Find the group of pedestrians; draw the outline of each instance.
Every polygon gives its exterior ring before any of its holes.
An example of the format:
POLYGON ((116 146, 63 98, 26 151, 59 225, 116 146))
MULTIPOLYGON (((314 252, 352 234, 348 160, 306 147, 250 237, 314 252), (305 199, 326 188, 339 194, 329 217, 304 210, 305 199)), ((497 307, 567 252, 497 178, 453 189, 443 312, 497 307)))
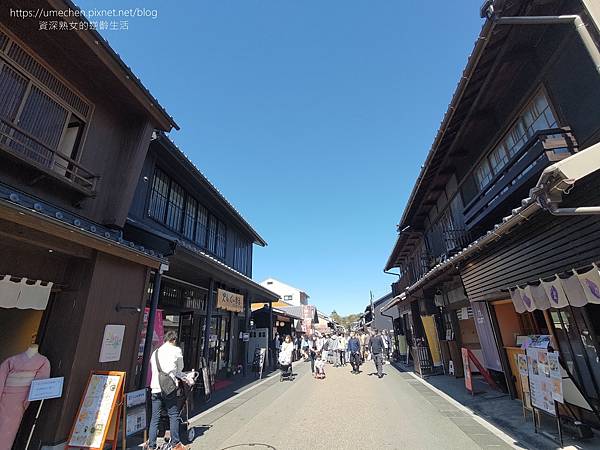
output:
POLYGON ((343 333, 334 333, 323 336, 301 337, 298 346, 301 354, 305 361, 310 361, 313 376, 318 379, 325 379, 325 367, 328 363, 335 368, 344 367, 350 364, 352 368, 351 374, 359 374, 361 365, 368 360, 374 360, 379 379, 383 377, 383 365, 389 360, 392 353, 392 341, 386 329, 382 332, 374 329, 370 331, 343 333))

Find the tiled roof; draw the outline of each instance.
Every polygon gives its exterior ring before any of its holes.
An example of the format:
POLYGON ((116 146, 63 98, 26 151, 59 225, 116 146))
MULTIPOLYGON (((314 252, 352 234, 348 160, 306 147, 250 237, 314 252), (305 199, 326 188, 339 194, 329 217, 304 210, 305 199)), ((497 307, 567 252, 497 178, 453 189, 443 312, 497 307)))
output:
POLYGON ((30 213, 39 215, 57 222, 76 231, 104 240, 110 241, 110 243, 132 251, 135 251, 160 260, 164 259, 162 254, 151 249, 148 249, 143 246, 124 239, 121 230, 114 230, 59 208, 43 200, 17 190, 7 185, 0 183, 0 201, 12 206, 26 209, 30 213))

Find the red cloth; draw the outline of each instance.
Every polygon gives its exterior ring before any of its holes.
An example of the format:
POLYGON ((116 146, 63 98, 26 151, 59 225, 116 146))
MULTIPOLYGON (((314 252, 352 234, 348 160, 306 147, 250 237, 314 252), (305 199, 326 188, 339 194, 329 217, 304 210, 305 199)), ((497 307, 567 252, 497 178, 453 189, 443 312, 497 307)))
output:
POLYGON ((20 425, 22 417, 29 404, 27 400, 32 379, 44 379, 50 377, 50 364, 47 358, 37 353, 30 356, 25 352, 6 359, 0 366, 0 450, 10 450, 20 425))

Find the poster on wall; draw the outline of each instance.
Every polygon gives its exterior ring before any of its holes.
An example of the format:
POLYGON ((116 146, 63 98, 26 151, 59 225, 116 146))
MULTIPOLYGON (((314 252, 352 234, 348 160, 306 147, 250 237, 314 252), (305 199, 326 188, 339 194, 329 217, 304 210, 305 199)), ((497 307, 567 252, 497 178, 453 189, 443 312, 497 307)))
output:
POLYGON ((526 350, 527 354, 528 372, 532 405, 552 415, 556 415, 555 401, 563 402, 562 385, 562 381, 560 367, 558 360, 558 353, 554 352, 550 352, 545 348, 538 348, 529 346, 526 350))
POLYGON ((125 330, 125 325, 106 325, 105 327, 100 354, 99 362, 109 362, 120 361, 121 353, 125 330))
POLYGON ((87 386, 80 404, 71 432, 68 442, 68 447, 100 449, 104 447, 106 440, 116 440, 120 413, 119 405, 122 401, 125 372, 91 372, 87 386))

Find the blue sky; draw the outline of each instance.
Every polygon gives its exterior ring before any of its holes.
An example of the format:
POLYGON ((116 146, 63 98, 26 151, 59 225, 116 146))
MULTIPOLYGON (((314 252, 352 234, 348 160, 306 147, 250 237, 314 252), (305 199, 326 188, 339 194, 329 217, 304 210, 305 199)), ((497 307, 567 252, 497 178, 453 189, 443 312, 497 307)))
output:
POLYGON ((478 12, 481 0, 423 2, 415 0, 77 0, 81 8, 156 8, 158 17, 128 19, 128 30, 102 32, 111 44, 181 126, 171 137, 270 244, 265 248, 255 247, 254 278, 259 281, 270 276, 306 290, 318 307, 327 313, 334 309, 342 314, 363 311, 372 290, 376 297, 386 294, 395 278, 381 272, 396 238, 395 227, 482 25, 478 12))

